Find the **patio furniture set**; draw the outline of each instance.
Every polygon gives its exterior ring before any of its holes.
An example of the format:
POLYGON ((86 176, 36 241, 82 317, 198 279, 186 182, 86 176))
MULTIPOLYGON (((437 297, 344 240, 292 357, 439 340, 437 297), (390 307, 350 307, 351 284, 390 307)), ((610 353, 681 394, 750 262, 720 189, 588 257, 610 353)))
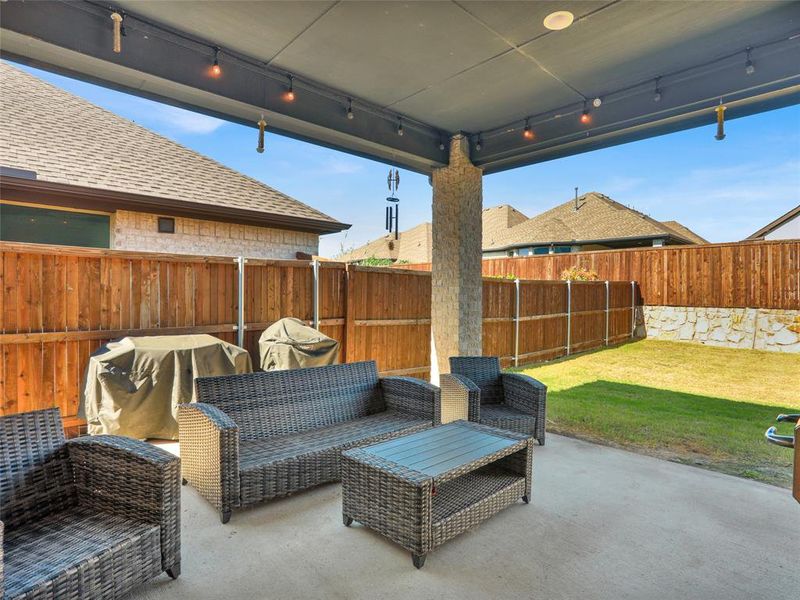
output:
POLYGON ((0 417, 0 598, 115 598, 164 571, 175 579, 180 573, 180 481, 190 484, 219 511, 223 524, 231 518, 231 511, 328 482, 342 480, 343 523, 358 522, 377 531, 409 550, 416 568, 423 566, 427 552, 521 499, 528 503, 531 492, 532 439, 544 444, 545 386, 527 376, 501 373, 497 358, 452 358, 452 375, 442 376, 443 390, 421 380, 404 377, 379 377, 373 361, 313 368, 201 378, 196 380, 197 402, 178 406, 181 459, 145 442, 120 436, 104 435, 65 440, 58 408, 0 417), (461 402, 470 419, 441 424, 442 406, 461 402))

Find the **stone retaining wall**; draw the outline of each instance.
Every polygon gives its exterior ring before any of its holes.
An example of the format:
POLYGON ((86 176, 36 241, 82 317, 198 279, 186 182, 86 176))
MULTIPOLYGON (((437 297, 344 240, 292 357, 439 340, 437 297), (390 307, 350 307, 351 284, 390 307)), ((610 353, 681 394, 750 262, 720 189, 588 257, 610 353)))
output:
POLYGON ((644 306, 643 311, 647 337, 652 339, 683 341, 718 346, 788 352, 800 352, 800 310, 737 308, 712 308, 657 306, 644 306))

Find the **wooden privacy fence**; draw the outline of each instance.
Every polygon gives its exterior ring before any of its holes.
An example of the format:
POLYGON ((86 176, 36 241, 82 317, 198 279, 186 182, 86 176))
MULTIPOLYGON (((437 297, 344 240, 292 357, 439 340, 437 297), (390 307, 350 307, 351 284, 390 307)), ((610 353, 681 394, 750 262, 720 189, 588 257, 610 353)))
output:
MULTIPOLYGON (((428 272, 362 267, 325 262, 260 260, 143 253, 0 242, 0 415, 54 406, 60 407, 68 426, 78 425, 77 413, 83 378, 90 354, 108 341, 125 336, 207 333, 245 347, 258 365, 258 339, 265 328, 280 318, 292 316, 316 325, 322 332, 341 342, 341 361, 376 360, 381 373, 430 377, 431 278, 428 272)), ((629 282, 508 281, 485 278, 483 308, 483 353, 501 356, 505 364, 544 360, 630 338, 639 291, 629 282)))
MULTIPOLYGON (((644 305, 654 305, 733 308, 800 309, 800 240, 786 240, 637 249, 612 250, 509 258, 484 259, 483 276, 515 276, 523 279, 558 280, 564 270, 577 265, 595 271, 600 279, 636 281, 640 287, 644 305)), ((402 265, 404 269, 430 270, 430 264, 402 265)))

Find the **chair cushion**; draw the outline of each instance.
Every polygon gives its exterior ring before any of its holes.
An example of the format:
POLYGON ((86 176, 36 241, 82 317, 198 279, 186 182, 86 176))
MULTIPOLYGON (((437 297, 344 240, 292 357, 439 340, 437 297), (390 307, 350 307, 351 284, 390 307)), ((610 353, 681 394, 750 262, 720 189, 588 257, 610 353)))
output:
POLYGON ((480 422, 484 424, 521 433, 533 435, 535 431, 536 421, 536 417, 532 415, 507 406, 502 404, 492 404, 486 405, 482 404, 480 410, 480 422))
POLYGON ((431 420, 414 418, 397 412, 387 411, 319 429, 293 434, 240 442, 240 501, 242 505, 258 502, 264 499, 289 494, 321 483, 340 480, 340 457, 342 450, 425 429, 431 426, 431 420))
POLYGON ((4 547, 5 594, 7 599, 33 592, 32 596, 54 599, 80 597, 117 598, 135 586, 161 574, 160 526, 128 520, 112 514, 91 512, 78 506, 6 532, 4 547))

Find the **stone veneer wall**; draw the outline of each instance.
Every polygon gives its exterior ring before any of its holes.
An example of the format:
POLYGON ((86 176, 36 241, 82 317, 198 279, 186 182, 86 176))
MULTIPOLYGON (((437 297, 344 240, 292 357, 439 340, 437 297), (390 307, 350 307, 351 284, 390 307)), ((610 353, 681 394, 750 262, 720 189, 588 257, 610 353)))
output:
POLYGON ((644 306, 644 321, 648 338, 691 342, 717 346, 787 352, 800 352, 800 310, 737 308, 719 308, 652 306, 644 306))
POLYGON ((298 251, 313 255, 318 253, 319 236, 312 233, 187 218, 175 217, 175 234, 158 233, 157 221, 158 215, 120 210, 113 214, 111 245, 113 249, 213 256, 245 256, 251 258, 278 259, 295 259, 298 251))

